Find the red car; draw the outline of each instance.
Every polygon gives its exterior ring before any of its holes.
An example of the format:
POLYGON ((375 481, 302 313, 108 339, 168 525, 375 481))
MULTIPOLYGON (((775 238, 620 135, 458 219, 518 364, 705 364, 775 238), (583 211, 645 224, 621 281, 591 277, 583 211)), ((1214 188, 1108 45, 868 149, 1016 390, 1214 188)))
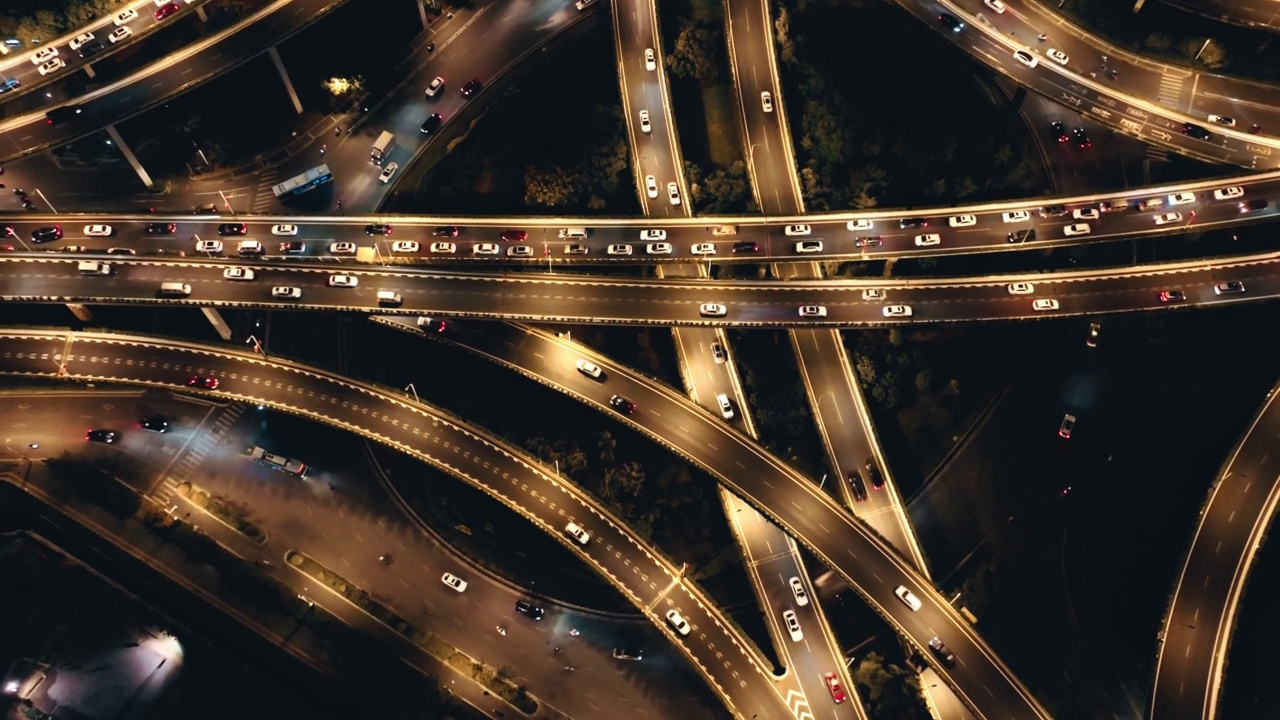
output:
POLYGON ((155 19, 159 21, 164 19, 176 13, 180 10, 180 6, 177 3, 169 2, 158 9, 155 13, 155 19))
POLYGON ((830 672, 824 675, 824 679, 832 697, 835 703, 839 704, 844 702, 847 698, 846 694, 842 687, 837 674, 834 672, 830 672))
POLYGON ((204 389, 215 389, 219 386, 219 382, 216 378, 198 375, 193 375, 188 382, 188 386, 204 389))
POLYGON ((505 241, 524 242, 527 238, 527 232, 522 230, 508 230, 501 233, 501 239, 505 241))

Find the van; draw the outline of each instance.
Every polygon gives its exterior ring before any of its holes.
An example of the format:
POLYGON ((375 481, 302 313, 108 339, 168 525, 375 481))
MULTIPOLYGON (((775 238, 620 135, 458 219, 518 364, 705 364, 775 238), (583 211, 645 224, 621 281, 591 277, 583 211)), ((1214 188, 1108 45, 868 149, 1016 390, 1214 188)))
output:
POLYGON ((1156 197, 1139 201, 1137 204, 1137 210, 1145 210, 1162 207, 1165 201, 1164 197, 1156 197))
POLYGON ((160 285, 159 293, 161 296, 180 297, 185 297, 190 295, 191 291, 191 287, 189 284, 177 282, 165 282, 160 285))
POLYGON ((558 235, 559 239, 581 239, 586 240, 589 236, 590 232, 588 228, 576 227, 564 228, 559 231, 558 235))
POLYGON ((399 293, 392 291, 377 291, 377 300, 380 306, 386 306, 397 307, 402 304, 402 298, 399 293))
POLYGON ((78 263, 78 271, 84 275, 111 275, 111 267, 108 263, 96 261, 82 261, 78 263))
POLYGON ((737 225, 720 225, 712 228, 711 231, 712 235, 717 237, 728 236, 732 236, 737 234, 737 225))

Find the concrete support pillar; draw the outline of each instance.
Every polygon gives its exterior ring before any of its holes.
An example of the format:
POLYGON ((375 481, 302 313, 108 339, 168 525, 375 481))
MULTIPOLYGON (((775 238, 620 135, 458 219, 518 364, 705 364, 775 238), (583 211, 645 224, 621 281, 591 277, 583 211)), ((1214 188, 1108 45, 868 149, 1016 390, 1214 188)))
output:
POLYGON ((84 72, 92 79, 96 77, 96 74, 91 63, 84 64, 84 72))
POLYGON ((304 110, 275 46, 268 48, 268 53, 282 80, 288 93, 296 113, 300 114, 304 110))
POLYGON ((123 140, 119 134, 114 124, 108 125, 106 129, 110 137, 124 155, 129 164, 135 171, 146 187, 150 188, 153 184, 153 182, 137 158, 123 140))
POLYGON ((202 307, 201 311, 211 323, 221 338, 225 341, 230 341, 232 336, 231 330, 216 308, 210 307, 202 307))
POLYGON ((85 305, 77 303, 68 303, 67 307, 78 320, 87 323, 92 322, 92 316, 90 311, 85 305))

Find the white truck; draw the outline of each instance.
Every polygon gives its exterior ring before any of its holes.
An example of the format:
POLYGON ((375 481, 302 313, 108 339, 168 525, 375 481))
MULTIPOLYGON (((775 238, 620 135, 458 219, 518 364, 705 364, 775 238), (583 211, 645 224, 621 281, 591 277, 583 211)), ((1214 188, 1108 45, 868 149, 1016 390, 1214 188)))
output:
POLYGON ((388 131, 383 131, 373 144, 370 157, 371 161, 379 165, 381 165, 389 154, 394 144, 394 134, 388 131))

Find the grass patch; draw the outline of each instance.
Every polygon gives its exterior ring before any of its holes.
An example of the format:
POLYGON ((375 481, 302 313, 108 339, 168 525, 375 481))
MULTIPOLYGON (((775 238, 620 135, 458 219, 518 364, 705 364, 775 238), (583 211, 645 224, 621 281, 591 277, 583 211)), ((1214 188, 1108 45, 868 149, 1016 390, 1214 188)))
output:
POLYGON ((721 83, 702 88, 703 118, 706 126, 707 150, 710 162, 719 168, 729 168, 733 163, 741 160, 742 134, 741 121, 736 94, 729 84, 721 83))

